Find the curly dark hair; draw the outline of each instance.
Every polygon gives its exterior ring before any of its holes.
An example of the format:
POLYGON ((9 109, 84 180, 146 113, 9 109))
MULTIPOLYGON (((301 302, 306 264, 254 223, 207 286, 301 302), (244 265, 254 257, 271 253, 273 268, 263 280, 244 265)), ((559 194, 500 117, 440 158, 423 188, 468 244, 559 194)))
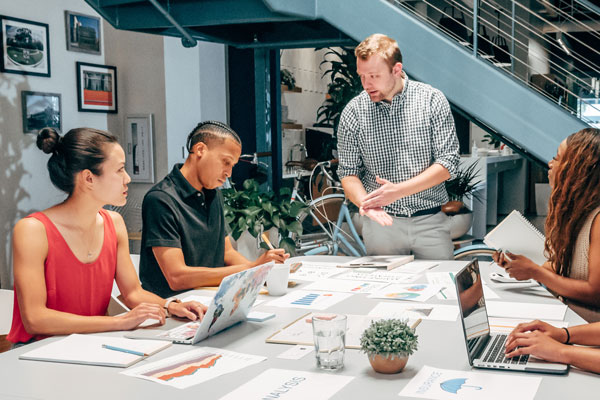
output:
POLYGON ((593 210, 600 206, 600 129, 587 128, 570 135, 567 139, 567 146, 555 173, 555 182, 549 202, 549 211, 545 226, 546 233, 545 250, 548 259, 557 273, 566 277, 570 275, 573 253, 578 234, 586 219, 593 210))

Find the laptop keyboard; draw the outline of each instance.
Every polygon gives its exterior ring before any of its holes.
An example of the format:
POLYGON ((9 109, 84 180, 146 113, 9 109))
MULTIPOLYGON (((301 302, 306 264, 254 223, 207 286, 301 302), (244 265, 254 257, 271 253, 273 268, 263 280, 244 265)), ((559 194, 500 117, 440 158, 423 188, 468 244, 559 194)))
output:
POLYGON ((181 326, 171 329, 158 336, 174 340, 188 340, 193 338, 200 324, 198 323, 191 322, 181 326))
POLYGON ((493 340, 492 346, 489 349, 487 353, 483 358, 483 361, 489 363, 514 364, 526 364, 530 355, 522 355, 517 357, 509 358, 505 358, 505 343, 508 335, 496 335, 493 340))

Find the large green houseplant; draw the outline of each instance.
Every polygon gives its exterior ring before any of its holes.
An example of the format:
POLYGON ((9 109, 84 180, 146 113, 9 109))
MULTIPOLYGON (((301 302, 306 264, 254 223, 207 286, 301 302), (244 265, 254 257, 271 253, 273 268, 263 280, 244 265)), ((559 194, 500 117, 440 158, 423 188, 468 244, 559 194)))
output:
POLYGON ((342 47, 338 48, 328 48, 320 65, 326 64, 330 63, 330 68, 323 73, 323 77, 329 75, 331 81, 328 85, 328 91, 326 100, 317 111, 317 123, 322 126, 333 127, 335 136, 338 126, 341 113, 346 105, 363 90, 360 78, 356 71, 356 58, 354 54, 354 48, 350 47, 342 47))
POLYGON ((373 321, 369 327, 362 333, 360 340, 361 350, 366 353, 373 368, 376 372, 387 373, 396 373, 401 371, 405 366, 409 357, 418 347, 418 337, 415 333, 415 330, 409 326, 406 321, 399 319, 383 319, 381 320, 373 321))
MULTIPOLYGON (((258 240, 260 235, 274 227, 279 230, 279 246, 291 254, 295 254, 295 243, 289 236, 290 232, 298 235, 302 235, 302 226, 297 220, 299 213, 306 208, 302 202, 291 202, 291 192, 289 188, 282 188, 277 195, 273 191, 261 192, 258 182, 252 179, 248 179, 243 182, 243 191, 238 191, 234 188, 222 190, 224 198, 224 210, 225 220, 230 228, 232 238, 237 241, 245 231, 258 240)), ((268 248, 266 244, 261 242, 261 247, 268 248)))

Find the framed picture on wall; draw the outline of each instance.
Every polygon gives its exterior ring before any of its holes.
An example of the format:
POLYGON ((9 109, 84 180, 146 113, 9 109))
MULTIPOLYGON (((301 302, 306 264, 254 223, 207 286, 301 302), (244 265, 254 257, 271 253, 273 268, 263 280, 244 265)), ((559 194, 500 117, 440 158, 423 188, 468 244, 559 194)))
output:
POLYGON ((66 40, 67 46, 67 50, 71 51, 82 52, 101 55, 101 18, 69 11, 65 11, 66 40))
POLYGON ((117 113, 117 72, 116 67, 110 66, 77 62, 76 65, 76 70, 78 98, 78 111, 93 112, 117 113))
POLYGON ((21 91, 23 133, 36 133, 41 129, 45 127, 51 127, 60 132, 62 126, 61 103, 61 94, 27 91, 21 91))
POLYGON ((125 148, 126 156, 126 163, 125 167, 133 182, 146 183, 154 183, 154 173, 153 118, 153 114, 132 114, 126 116, 125 128, 126 138, 126 144, 125 148))
POLYGON ((0 70, 1 72, 50 77, 49 29, 47 24, 4 16, 0 16, 0 36, 2 49, 2 56, 0 60, 0 70))

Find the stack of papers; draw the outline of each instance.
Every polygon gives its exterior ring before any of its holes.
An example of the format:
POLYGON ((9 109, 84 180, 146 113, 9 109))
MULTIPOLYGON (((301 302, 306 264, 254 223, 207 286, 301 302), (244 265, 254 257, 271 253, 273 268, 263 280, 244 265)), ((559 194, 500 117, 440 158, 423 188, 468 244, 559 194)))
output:
POLYGON ((392 270, 400 266, 408 263, 414 260, 414 255, 394 256, 378 255, 376 256, 367 256, 353 260, 343 264, 339 265, 339 267, 350 268, 385 268, 388 270, 392 270))

